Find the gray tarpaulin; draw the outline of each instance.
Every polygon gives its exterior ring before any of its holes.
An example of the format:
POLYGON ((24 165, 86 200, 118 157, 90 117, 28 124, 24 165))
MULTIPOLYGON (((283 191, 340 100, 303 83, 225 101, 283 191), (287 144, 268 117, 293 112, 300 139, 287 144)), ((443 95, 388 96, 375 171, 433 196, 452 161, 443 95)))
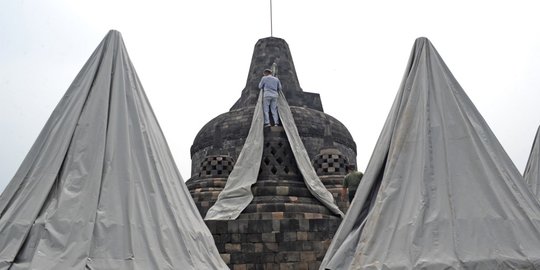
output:
POLYGON ((205 217, 206 220, 235 220, 240 214, 249 204, 253 198, 251 187, 256 182, 260 167, 263 151, 263 122, 262 99, 262 94, 259 94, 258 100, 256 104, 249 133, 246 139, 243 147, 228 178, 225 186, 218 196, 216 203, 209 209, 205 217))
POLYGON ((211 235, 194 204, 175 163, 128 55, 119 32, 110 31, 82 69, 54 111, 14 177, 0 197, 0 270, 37 269, 46 270, 99 269, 228 269, 220 257, 211 235))
POLYGON ((335 203, 333 196, 326 188, 317 175, 310 160, 307 152, 300 137, 290 108, 283 93, 279 91, 278 106, 279 114, 294 156, 296 162, 308 189, 314 197, 318 199, 321 203, 331 210, 335 214, 343 217, 344 215, 335 203))
POLYGON ((419 38, 415 42, 403 80, 389 115, 382 131, 355 197, 322 262, 321 269, 424 269, 428 270, 455 269, 491 270, 496 269, 540 269, 540 204, 524 182, 522 177, 482 117, 453 76, 431 43, 425 38, 419 38))
POLYGON ((523 175, 526 182, 529 186, 532 191, 536 196, 540 198, 540 126, 536 134, 528 161, 523 175))
MULTIPOLYGON (((248 136, 231 173, 228 178, 225 186, 214 205, 209 209, 205 217, 206 220, 225 220, 236 219, 252 200, 253 196, 251 190, 251 186, 256 183, 262 157, 264 136, 263 131, 262 94, 259 94, 248 136)), ((335 203, 332 195, 325 187, 316 174, 300 137, 289 106, 281 90, 278 100, 278 108, 281 121, 284 128, 296 161, 305 183, 312 195, 335 214, 340 216, 344 216, 335 203)))

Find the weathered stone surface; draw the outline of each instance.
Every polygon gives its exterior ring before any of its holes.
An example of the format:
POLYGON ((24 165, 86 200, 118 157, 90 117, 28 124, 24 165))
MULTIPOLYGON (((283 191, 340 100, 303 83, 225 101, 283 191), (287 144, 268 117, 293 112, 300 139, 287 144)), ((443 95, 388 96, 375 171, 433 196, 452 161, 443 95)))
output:
POLYGON ((220 253, 231 269, 252 263, 254 267, 264 267, 261 269, 273 269, 267 267, 281 267, 285 265, 291 269, 307 269, 311 266, 319 265, 329 244, 332 237, 339 226, 340 220, 335 218, 330 220, 324 219, 301 220, 295 219, 284 219, 277 222, 273 220, 250 220, 246 222, 241 220, 232 220, 228 221, 218 220, 205 221, 209 228, 213 229, 214 237, 220 253), (236 233, 238 228, 242 228, 240 233, 236 233), (239 224, 248 224, 244 227, 239 224))

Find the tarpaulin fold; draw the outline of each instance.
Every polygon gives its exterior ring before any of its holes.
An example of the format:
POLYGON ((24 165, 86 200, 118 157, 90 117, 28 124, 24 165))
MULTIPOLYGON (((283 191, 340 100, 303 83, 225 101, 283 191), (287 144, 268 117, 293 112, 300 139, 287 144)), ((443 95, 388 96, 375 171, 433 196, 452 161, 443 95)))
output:
POLYGON ((530 155, 523 174, 525 180, 534 194, 540 199, 540 127, 539 127, 536 134, 531 150, 530 155))
MULTIPOLYGON (((220 193, 215 203, 208 211, 204 220, 227 220, 236 219, 247 206, 249 205, 253 198, 251 186, 256 183, 261 163, 264 143, 262 103, 262 93, 260 93, 255 107, 250 129, 244 145, 228 178, 225 187, 220 193)), ((292 150, 297 165, 307 187, 311 194, 331 211, 342 218, 344 215, 335 203, 333 196, 326 188, 317 175, 315 171, 299 135, 292 113, 283 93, 280 91, 278 99, 278 112, 292 150)))
POLYGON ((323 260, 320 269, 424 269, 428 270, 451 269, 473 269, 482 270, 505 269, 540 269, 540 204, 523 180, 521 175, 473 104, 451 73, 429 40, 425 38, 418 38, 414 44, 403 80, 358 189, 356 195, 323 260))
POLYGON ((211 234, 201 217, 177 169, 162 132, 127 53, 120 33, 112 29, 103 40, 73 82, 51 116, 11 182, 0 197, 0 269, 52 269, 56 270, 73 269, 228 269, 218 253, 211 234))

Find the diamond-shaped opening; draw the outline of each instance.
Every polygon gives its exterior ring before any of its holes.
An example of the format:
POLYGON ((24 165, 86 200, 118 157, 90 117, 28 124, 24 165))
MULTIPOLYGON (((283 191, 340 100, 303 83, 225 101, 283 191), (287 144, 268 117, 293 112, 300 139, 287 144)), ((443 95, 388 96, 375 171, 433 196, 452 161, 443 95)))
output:
POLYGON ((288 174, 290 170, 289 169, 286 165, 284 168, 284 172, 288 174))
POLYGON ((284 145, 283 144, 282 142, 278 142, 277 146, 278 145, 280 148, 284 145))
POLYGON ((277 168, 274 166, 273 165, 270 171, 273 172, 271 173, 275 175, 277 172, 277 168))
POLYGON ((281 165, 283 163, 283 159, 280 157, 279 157, 276 159, 277 163, 281 165))
POLYGON ((271 154, 274 155, 275 155, 277 151, 276 150, 276 149, 272 147, 270 151, 271 154))
POLYGON ((270 147, 270 142, 267 142, 265 145, 266 148, 270 147))
POLYGON ((222 175, 223 173, 223 171, 222 170, 218 170, 217 173, 218 175, 222 175))
POLYGON ((267 157, 265 157, 263 161, 266 165, 269 165, 270 163, 270 159, 267 157))

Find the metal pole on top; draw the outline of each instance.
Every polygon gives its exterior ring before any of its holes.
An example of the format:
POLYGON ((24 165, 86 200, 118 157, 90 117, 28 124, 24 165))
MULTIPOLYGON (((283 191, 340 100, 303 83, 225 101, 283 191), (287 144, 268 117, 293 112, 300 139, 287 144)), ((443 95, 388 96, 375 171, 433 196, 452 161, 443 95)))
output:
POLYGON ((271 33, 271 37, 273 37, 273 23, 272 19, 273 21, 272 14, 272 0, 270 0, 270 23, 271 33))

